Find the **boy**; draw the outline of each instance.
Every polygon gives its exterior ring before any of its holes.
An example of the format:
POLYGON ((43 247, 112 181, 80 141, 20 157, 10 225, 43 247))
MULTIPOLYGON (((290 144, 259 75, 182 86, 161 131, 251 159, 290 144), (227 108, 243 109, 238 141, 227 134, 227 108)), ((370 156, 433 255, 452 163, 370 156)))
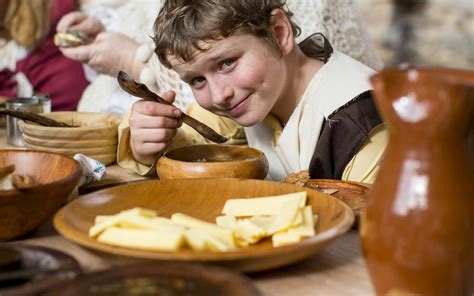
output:
MULTIPOLYGON (((364 182, 372 182, 386 142, 386 132, 371 98, 368 77, 372 74, 372 70, 345 55, 335 51, 323 36, 316 34, 305 40, 298 47, 294 38, 300 29, 291 21, 291 12, 284 10, 284 0, 218 0, 200 1, 170 0, 165 2, 155 22, 155 52, 163 64, 177 72, 191 87, 196 100, 205 109, 215 114, 232 119, 245 128, 248 144, 263 151, 269 160, 270 166, 269 178, 281 180, 290 173, 308 169, 312 178, 349 179, 364 182)), ((148 165, 153 164, 158 156, 176 142, 177 129, 182 124, 176 119, 182 112, 174 107, 150 102, 140 101, 134 104, 130 118, 130 134, 131 152, 137 161, 148 165)), ((165 98, 173 102, 174 93, 166 93, 165 98)))

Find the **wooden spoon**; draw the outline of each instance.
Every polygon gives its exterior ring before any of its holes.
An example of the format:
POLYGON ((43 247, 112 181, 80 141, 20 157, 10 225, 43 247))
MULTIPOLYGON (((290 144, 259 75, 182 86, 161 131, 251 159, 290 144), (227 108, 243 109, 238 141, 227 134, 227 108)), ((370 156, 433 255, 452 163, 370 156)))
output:
POLYGON ((25 190, 33 187, 39 185, 36 181, 32 176, 28 175, 12 175, 12 179, 11 181, 14 188, 18 190, 25 190))
POLYGON ((0 167, 0 178, 3 178, 12 173, 15 171, 15 165, 13 164, 9 165, 7 165, 0 167))
POLYGON ((52 119, 35 113, 25 111, 21 111, 8 109, 0 108, 0 114, 16 117, 21 119, 30 121, 44 126, 55 127, 74 127, 74 126, 61 122, 52 119))
MULTIPOLYGON (((132 95, 150 101, 158 102, 163 104, 172 105, 158 95, 149 90, 145 84, 139 83, 135 81, 126 73, 122 71, 119 71, 117 78, 119 84, 123 90, 132 95)), ((188 115, 184 113, 180 117, 184 122, 194 129, 200 134, 211 141, 217 143, 222 143, 227 141, 227 139, 203 123, 188 115)))

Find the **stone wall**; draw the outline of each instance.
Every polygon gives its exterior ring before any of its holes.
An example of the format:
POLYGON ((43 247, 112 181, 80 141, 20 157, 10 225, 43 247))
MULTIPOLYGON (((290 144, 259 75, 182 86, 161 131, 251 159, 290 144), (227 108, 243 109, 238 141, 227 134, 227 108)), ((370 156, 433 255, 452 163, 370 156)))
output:
POLYGON ((393 4, 395 0, 354 0, 366 25, 367 29, 382 60, 387 67, 403 63, 418 66, 438 66, 454 68, 474 69, 474 1, 470 0, 396 0, 417 6, 409 13, 397 14, 393 4))

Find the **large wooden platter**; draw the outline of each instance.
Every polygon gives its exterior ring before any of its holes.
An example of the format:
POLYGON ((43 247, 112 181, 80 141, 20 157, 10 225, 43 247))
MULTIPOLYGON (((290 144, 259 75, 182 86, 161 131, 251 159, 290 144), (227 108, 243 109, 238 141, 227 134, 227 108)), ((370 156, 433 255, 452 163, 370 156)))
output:
POLYGON ((61 235, 83 246, 108 253, 139 258, 176 261, 209 262, 231 267, 244 272, 251 272, 272 269, 302 260, 316 253, 350 228, 354 221, 354 215, 351 209, 339 199, 315 190, 294 185, 262 180, 224 178, 222 179, 187 179, 153 180, 128 184, 99 191, 83 196, 62 208, 54 217, 54 226, 61 235), (198 252, 187 250, 177 252, 157 251, 148 251, 111 246, 100 243, 88 236, 88 230, 93 224, 95 216, 114 214, 133 207, 142 207, 156 210, 160 216, 169 217, 172 213, 181 212, 213 223, 220 213, 226 200, 232 198, 248 198, 282 194, 303 191, 307 191, 309 202, 312 206, 314 213, 319 215, 319 221, 316 227, 316 236, 304 239, 299 243, 282 247, 273 247, 270 240, 264 241, 250 247, 230 252, 198 252))

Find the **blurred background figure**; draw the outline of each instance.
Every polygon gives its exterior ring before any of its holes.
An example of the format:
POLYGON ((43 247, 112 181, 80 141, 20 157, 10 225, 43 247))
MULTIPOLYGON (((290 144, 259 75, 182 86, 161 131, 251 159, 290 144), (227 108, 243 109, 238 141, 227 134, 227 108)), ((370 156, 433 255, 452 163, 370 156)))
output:
POLYGON ((392 61, 393 64, 408 63, 414 64, 412 63, 420 58, 419 57, 416 48, 416 37, 414 33, 416 24, 416 19, 422 15, 426 6, 427 0, 420 0, 416 1, 408 0, 392 0, 393 10, 392 16, 389 28, 389 32, 385 37, 384 44, 385 46, 394 50, 395 54, 392 61))
POLYGON ((78 107, 78 111, 102 112, 123 115, 138 98, 132 97, 121 90, 116 79, 118 71, 122 70, 129 74, 136 80, 146 84, 149 88, 156 92, 163 92, 169 89, 175 90, 177 94, 176 104, 184 109, 193 99, 190 89, 184 84, 174 72, 160 65, 153 52, 152 25, 161 7, 161 1, 149 0, 136 0, 132 1, 114 0, 90 0, 82 3, 81 10, 67 15, 62 18, 57 27, 57 31, 65 31, 69 29, 74 29, 84 33, 94 40, 92 44, 71 48, 60 48, 64 55, 87 65, 87 76, 91 83, 84 93, 78 107))
POLYGON ((83 71, 81 64, 65 57, 54 44, 54 36, 56 32, 56 25, 61 17, 77 8, 75 0, 0 0, 0 96, 10 98, 23 96, 28 97, 36 93, 50 95, 53 111, 66 110, 75 110, 83 91, 88 84, 83 71))
POLYGON ((367 26, 368 33, 373 41, 377 52, 380 56, 385 66, 395 66, 402 63, 420 67, 442 67, 474 70, 474 2, 470 0, 353 0, 367 26))
POLYGON ((319 32, 324 34, 335 48, 344 53, 376 70, 383 66, 382 62, 374 47, 367 30, 367 26, 359 12, 358 8, 352 0, 287 0, 287 5, 294 15, 293 19, 300 27, 302 31, 297 40, 300 41, 312 34, 319 32))

